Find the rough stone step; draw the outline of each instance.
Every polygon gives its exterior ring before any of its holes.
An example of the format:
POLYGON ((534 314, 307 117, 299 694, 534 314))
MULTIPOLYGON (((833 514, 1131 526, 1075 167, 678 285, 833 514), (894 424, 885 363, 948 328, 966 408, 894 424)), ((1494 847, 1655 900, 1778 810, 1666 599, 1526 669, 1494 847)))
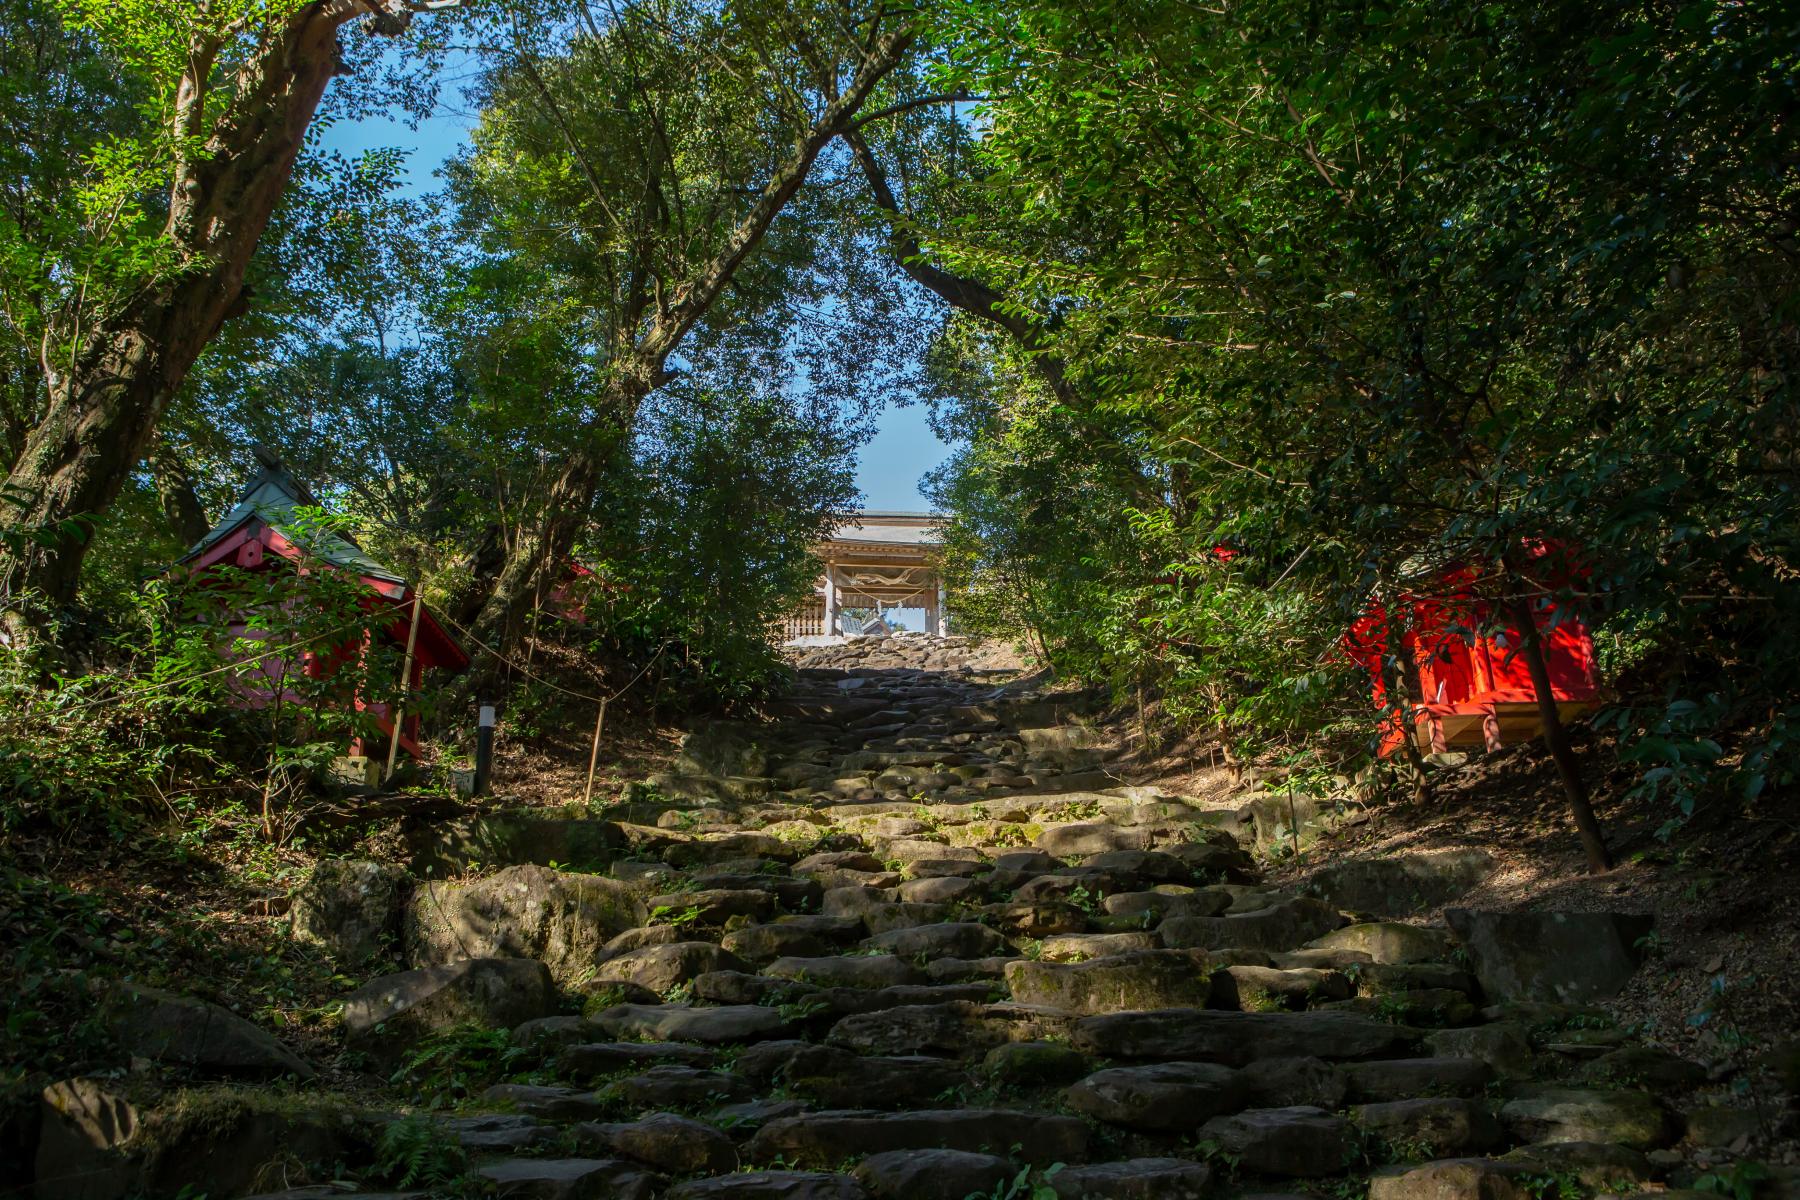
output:
POLYGON ((918 1108, 939 1099, 946 1092, 969 1082, 967 1075, 948 1060, 923 1056, 861 1056, 839 1048, 803 1042, 768 1043, 739 1057, 738 1069, 767 1085, 780 1083, 793 1095, 826 1108, 918 1108))
POLYGON ((1146 1132, 1167 1133, 1193 1130, 1212 1117, 1242 1108, 1248 1092, 1239 1070, 1208 1063, 1166 1063, 1134 1067, 1111 1068, 1090 1074, 1066 1090, 1063 1100, 1076 1112, 1107 1123, 1146 1132))
POLYGON ((713 1175, 735 1169, 738 1159, 737 1149, 729 1137, 710 1125, 664 1111, 627 1123, 589 1123, 577 1125, 570 1134, 574 1145, 582 1152, 607 1154, 635 1160, 660 1171, 678 1175, 713 1175))
POLYGON ((1200 1127, 1200 1138, 1216 1143, 1223 1152, 1234 1157, 1239 1170, 1271 1176, 1314 1177, 1338 1174, 1354 1165, 1357 1149, 1350 1122, 1316 1107, 1296 1106, 1253 1110, 1212 1118, 1200 1127))
POLYGON ((676 1108, 694 1108, 750 1099, 753 1091, 748 1081, 728 1071, 671 1065, 653 1067, 641 1074, 616 1080, 608 1084, 599 1094, 608 1101, 620 1101, 633 1110, 676 1108))
POLYGON ((869 1194, 851 1176, 822 1172, 800 1171, 764 1171, 738 1173, 680 1183, 666 1193, 664 1200, 869 1200, 869 1194))
POLYGON ((884 1113, 855 1110, 832 1110, 786 1118, 766 1124, 751 1140, 747 1152, 754 1162, 776 1160, 816 1166, 835 1164, 854 1156, 901 1150, 951 1149, 979 1153, 1005 1153, 1037 1165, 1078 1162, 1087 1157, 1089 1130, 1080 1120, 1070 1117, 1000 1109, 971 1108, 884 1113))
POLYGON ((1359 1105, 1350 1110, 1350 1120, 1367 1137, 1375 1138, 1382 1144, 1404 1150, 1409 1157, 1421 1148, 1434 1156, 1446 1157, 1490 1151, 1500 1146, 1504 1136, 1500 1122, 1486 1106, 1470 1099, 1443 1097, 1420 1097, 1359 1105))
POLYGON ((1055 1011, 1000 1004, 982 1004, 964 1000, 937 1004, 909 1005, 847 1016, 833 1024, 827 1035, 827 1042, 859 1053, 875 1055, 921 1053, 956 1057, 982 1053, 1002 1043, 1068 1036, 1070 1015, 1055 1011))
POLYGON ((1069 1167, 1050 1178, 1049 1186, 1059 1200, 1203 1200, 1212 1182, 1212 1170, 1204 1164, 1173 1158, 1138 1158, 1129 1160, 1069 1167))
POLYGON ((1073 963, 1020 960, 1007 964, 1005 978, 1013 998, 1023 1004, 1041 1005, 1083 1015, 1129 1011, 1203 1007, 1211 1002, 1214 992, 1213 978, 1206 957, 1182 950, 1141 950, 1115 956, 1073 963))
POLYGON ((966 1200, 971 1196, 984 1197, 1000 1194, 1015 1172, 1011 1162, 997 1155, 955 1150, 923 1150, 909 1149, 872 1154, 857 1166, 853 1175, 876 1200, 966 1200))
POLYGON ((926 982, 924 972, 903 959, 884 953, 871 955, 816 957, 781 957, 764 967, 761 973, 774 978, 795 980, 826 988, 835 987, 877 988, 926 982))
POLYGON ((1262 1059, 1312 1055, 1335 1060, 1402 1058, 1421 1042, 1421 1032, 1354 1014, 1314 1010, 1297 1013, 1246 1013, 1184 1008, 1150 1012, 1131 1012, 1085 1017, 1075 1022, 1071 1036, 1077 1048, 1109 1057, 1134 1060, 1206 1061, 1240 1066, 1262 1059))
POLYGON ((715 1061, 715 1052, 699 1046, 676 1042, 630 1043, 584 1043, 567 1046, 558 1051, 551 1067, 558 1078, 580 1081, 590 1081, 614 1075, 622 1071, 662 1064, 708 1067, 715 1061))
POLYGON ((785 1036, 792 1028, 792 1022, 775 1009, 750 1005, 703 1007, 669 1004, 655 1006, 628 1004, 605 1010, 592 1018, 593 1024, 612 1037, 659 1041, 690 1042, 713 1045, 756 1041, 785 1036))
POLYGON ((492 1195, 530 1200, 562 1200, 566 1198, 604 1196, 621 1200, 649 1200, 656 1188, 656 1178, 636 1165, 617 1159, 564 1158, 560 1159, 521 1159, 500 1160, 477 1167, 474 1172, 492 1195))

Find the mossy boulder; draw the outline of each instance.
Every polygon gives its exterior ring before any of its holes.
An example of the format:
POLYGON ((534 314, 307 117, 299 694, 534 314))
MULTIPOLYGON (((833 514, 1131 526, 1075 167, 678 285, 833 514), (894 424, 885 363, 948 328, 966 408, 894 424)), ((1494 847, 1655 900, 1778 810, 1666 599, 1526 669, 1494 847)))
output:
POLYGON ((614 821, 589 816, 577 810, 571 812, 537 809, 501 810, 462 820, 435 823, 416 829, 409 838, 413 872, 423 877, 456 875, 474 865, 487 868, 526 864, 548 866, 553 863, 572 864, 589 871, 601 870, 630 851, 623 828, 614 821))
POLYGON ((604 947, 613 937, 644 924, 647 916, 643 903, 626 883, 598 876, 564 872, 522 864, 475 881, 426 883, 416 891, 404 913, 403 932, 407 958, 414 966, 424 967, 477 958, 526 958, 540 960, 563 986, 573 986, 590 977, 604 947))
POLYGON ((1408 915, 1425 912, 1457 899, 1486 879, 1495 869, 1495 859, 1490 852, 1472 846, 1335 862, 1314 872, 1305 885, 1307 890, 1340 908, 1356 912, 1389 915, 1408 915))
POLYGON ((1445 914, 1450 927, 1467 951, 1484 991, 1492 999, 1587 1004, 1616 997, 1642 960, 1642 939, 1650 932, 1654 919, 1647 915, 1603 912, 1506 912, 1450 908, 1445 914))
POLYGON ((1674 1140, 1676 1126, 1669 1112, 1654 1097, 1639 1091, 1569 1088, 1542 1088, 1508 1102, 1499 1112, 1502 1120, 1519 1139, 1527 1141, 1613 1143, 1641 1150, 1660 1148, 1674 1140))
POLYGON ((1070 1083, 1088 1074, 1093 1062, 1083 1053, 1061 1043, 1028 1041, 1011 1043, 996 1047, 986 1055, 982 1065, 989 1076, 999 1082, 1021 1086, 1053 1086, 1070 1083))
POLYGON ((321 947, 341 965, 360 965, 378 957, 393 955, 398 943, 406 872, 392 865, 365 861, 333 860, 319 862, 293 895, 290 920, 292 935, 297 941, 321 947))
POLYGON ((1384 964, 1424 963, 1448 958, 1454 949, 1449 937, 1443 930, 1392 922, 1370 922, 1350 925, 1324 934, 1307 943, 1309 949, 1333 950, 1364 954, 1374 963, 1384 964))
POLYGON ((342 1003, 341 1020, 349 1046, 383 1060, 392 1060, 420 1038, 464 1026, 511 1029, 526 1022, 555 1014, 557 997, 551 976, 544 964, 531 959, 477 958, 379 977, 351 993, 342 1003))

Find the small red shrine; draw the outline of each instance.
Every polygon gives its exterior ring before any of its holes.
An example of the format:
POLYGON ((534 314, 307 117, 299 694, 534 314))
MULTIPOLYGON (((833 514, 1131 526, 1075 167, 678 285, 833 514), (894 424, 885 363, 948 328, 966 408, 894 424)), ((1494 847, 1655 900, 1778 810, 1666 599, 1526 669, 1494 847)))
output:
POLYGON ((629 585, 613 582, 577 559, 571 558, 559 579, 544 596, 540 611, 579 626, 587 626, 592 608, 596 603, 605 603, 632 590, 629 585))
MULTIPOLYGON (((361 602, 367 611, 391 613, 391 619, 374 627, 380 635, 398 647, 408 645, 417 594, 401 575, 369 556, 350 536, 333 530, 310 531, 303 546, 281 529, 293 526, 297 509, 321 507, 306 487, 298 481, 277 457, 258 451, 263 469, 250 483, 235 506, 175 566, 193 575, 228 566, 252 572, 282 567, 305 571, 320 563, 355 575, 366 595, 361 602)), ((422 603, 418 605, 418 628, 412 640, 411 670, 406 690, 416 693, 430 668, 459 672, 470 666, 469 656, 422 603)), ((328 677, 337 665, 361 653, 361 646, 355 640, 304 652, 298 668, 312 678, 328 677)), ((355 699, 357 711, 369 713, 380 732, 379 744, 370 745, 360 738, 352 742, 349 755, 383 758, 394 729, 386 702, 365 702, 360 696, 355 699)), ((271 681, 268 691, 245 695, 245 704, 259 707, 272 701, 280 682, 296 664, 265 660, 262 669, 271 681)), ((421 755, 418 713, 404 714, 397 746, 415 759, 421 755)), ((250 637, 248 621, 238 620, 229 626, 236 637, 250 637)))
MULTIPOLYGON (((1542 729, 1537 693, 1521 653, 1521 632, 1496 619, 1494 602, 1481 596, 1482 575, 1475 567, 1459 563, 1439 573, 1429 592, 1412 592, 1401 596, 1406 628, 1400 637, 1405 657, 1416 669, 1418 695, 1409 706, 1413 738, 1423 754, 1476 745, 1492 750, 1535 737, 1542 729)), ((1544 593, 1531 601, 1559 714, 1566 720, 1591 707, 1597 696, 1593 641, 1586 625, 1544 593)), ((1389 612, 1374 604, 1355 622, 1342 640, 1347 653, 1370 674, 1374 701, 1383 708, 1388 706, 1389 612)), ((1539 543, 1530 554, 1545 576, 1573 574, 1552 548, 1539 543)), ((1378 753, 1385 757, 1399 750, 1407 737, 1406 718, 1397 713, 1384 734, 1378 753)))

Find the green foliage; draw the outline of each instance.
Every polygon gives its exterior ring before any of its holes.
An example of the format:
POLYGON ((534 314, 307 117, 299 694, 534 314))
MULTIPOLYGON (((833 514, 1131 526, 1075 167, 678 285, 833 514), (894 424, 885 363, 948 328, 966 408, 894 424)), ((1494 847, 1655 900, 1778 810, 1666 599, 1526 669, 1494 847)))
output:
MULTIPOLYGON (((127 624, 114 635, 114 671, 58 680, 53 688, 40 687, 33 662, 23 651, 0 651, 0 830, 44 822, 67 826, 92 821, 119 826, 150 810, 182 812, 191 787, 220 787, 256 804, 265 839, 291 837, 295 802, 352 737, 377 733, 368 705, 395 699, 402 651, 391 637, 393 613, 370 607, 367 591, 353 575, 316 565, 307 571, 214 569, 198 577, 149 584, 132 601, 127 624)), ((333 534, 328 522, 301 512, 286 532, 303 545, 333 534)), ((407 701, 413 712, 430 706, 431 695, 415 692, 407 701)))
POLYGON ((1717 1194, 1735 1200, 1753 1200, 1762 1185, 1773 1177, 1773 1173, 1765 1164, 1752 1160, 1743 1160, 1732 1163, 1724 1169, 1703 1174, 1696 1178, 1693 1185, 1695 1190, 1717 1194))
POLYGON ((528 1058, 529 1051, 513 1043, 509 1030, 468 1025, 428 1035, 410 1046, 389 1080, 420 1096, 429 1110, 449 1107, 471 1098, 518 1069, 528 1058))
POLYGON ((780 396, 743 391, 671 397, 652 406, 632 447, 603 486, 600 509, 609 515, 591 533, 584 550, 600 577, 588 610, 597 641, 648 662, 659 647, 669 646, 658 666, 662 695, 679 703, 737 699, 765 688, 783 673, 769 636, 769 628, 811 589, 819 567, 810 549, 855 494, 844 454, 852 442, 847 430, 807 417, 780 396))
POLYGON ((1000 1182, 988 1193, 972 1193, 964 1200, 1055 1200, 1059 1194, 1050 1182, 1065 1166, 1059 1161, 1039 1172, 1028 1166, 1022 1168, 1013 1176, 1000 1182))
POLYGON ((658 905, 650 912, 648 924, 653 925, 667 925, 679 928, 695 923, 699 919, 702 910, 697 906, 678 907, 667 905, 658 905))
POLYGON ((467 1158, 453 1134, 424 1114, 411 1114, 390 1122, 383 1128, 377 1146, 376 1173, 381 1180, 400 1188, 435 1187, 452 1183, 462 1175, 467 1166, 467 1158))
POLYGON ((1066 0, 965 0, 937 12, 945 82, 985 96, 964 157, 937 161, 909 197, 935 260, 998 289, 1061 384, 1026 373, 1014 343, 997 346, 954 321, 935 362, 945 425, 973 439, 938 479, 938 497, 958 512, 950 543, 964 610, 976 623, 1033 630, 1056 665, 1121 686, 1171 685, 1175 711, 1266 742, 1316 729, 1327 712, 1360 707, 1333 642, 1371 596, 1387 601, 1454 562, 1491 564, 1490 595, 1550 599, 1588 622, 1638 695, 1663 699, 1620 716, 1626 748, 1682 816, 1696 795, 1775 785, 1792 774, 1785 715, 1796 672, 1796 463, 1780 433, 1796 421, 1792 208, 1797 179, 1781 131, 1796 97, 1794 16, 1777 5, 1572 8, 1555 2, 1468 9, 1285 3, 1207 10, 1157 2, 1096 14, 1066 0), (1546 595, 1509 560, 1541 537, 1577 549, 1587 575, 1546 595), (1737 751, 1763 782, 1729 786, 1737 751), (1693 704, 1663 731, 1667 704, 1693 704))

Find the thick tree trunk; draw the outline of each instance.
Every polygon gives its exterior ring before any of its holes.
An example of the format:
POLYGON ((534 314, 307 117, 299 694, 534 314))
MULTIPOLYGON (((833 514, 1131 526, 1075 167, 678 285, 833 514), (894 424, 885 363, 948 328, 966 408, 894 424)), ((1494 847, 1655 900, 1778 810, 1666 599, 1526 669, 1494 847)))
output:
POLYGON ((210 527, 203 507, 196 492, 190 471, 177 450, 165 438, 157 437, 154 441, 148 457, 151 472, 165 518, 176 537, 184 546, 191 547, 206 535, 210 527))
MULTIPOLYGON (((568 563, 594 500, 604 457, 594 451, 583 451, 570 458, 545 497, 542 520, 534 527, 521 532, 512 545, 476 619, 473 631, 482 642, 502 655, 509 654, 519 644, 536 598, 556 586, 561 568, 568 563)), ((498 655, 484 652, 476 677, 487 682, 498 672, 498 655)))
MULTIPOLYGON (((51 363, 47 407, 1 487, 0 530, 48 532, 55 535, 11 558, 0 572, 0 616, 9 634, 22 639, 41 633, 54 612, 73 601, 93 524, 102 517, 149 446, 155 426, 201 352, 241 300, 245 270, 285 187, 325 88, 339 67, 337 29, 357 11, 343 0, 321 0, 301 8, 257 50, 238 74, 234 96, 201 155, 179 162, 173 181, 166 234, 189 267, 149 288, 114 315, 83 314, 85 328, 69 359, 51 363)), ((184 80, 177 115, 204 110, 204 96, 195 102, 195 86, 184 80)), ((208 54, 198 54, 201 93, 208 54)))
MULTIPOLYGON (((1529 600, 1521 598, 1508 602, 1509 615, 1521 633, 1520 653, 1531 677, 1543 728, 1543 737, 1560 777, 1591 873, 1602 873, 1611 869, 1612 861, 1582 775, 1580 763, 1561 721, 1540 633, 1529 600)), ((1516 577, 1508 582, 1515 587, 1530 586, 1516 577)))

